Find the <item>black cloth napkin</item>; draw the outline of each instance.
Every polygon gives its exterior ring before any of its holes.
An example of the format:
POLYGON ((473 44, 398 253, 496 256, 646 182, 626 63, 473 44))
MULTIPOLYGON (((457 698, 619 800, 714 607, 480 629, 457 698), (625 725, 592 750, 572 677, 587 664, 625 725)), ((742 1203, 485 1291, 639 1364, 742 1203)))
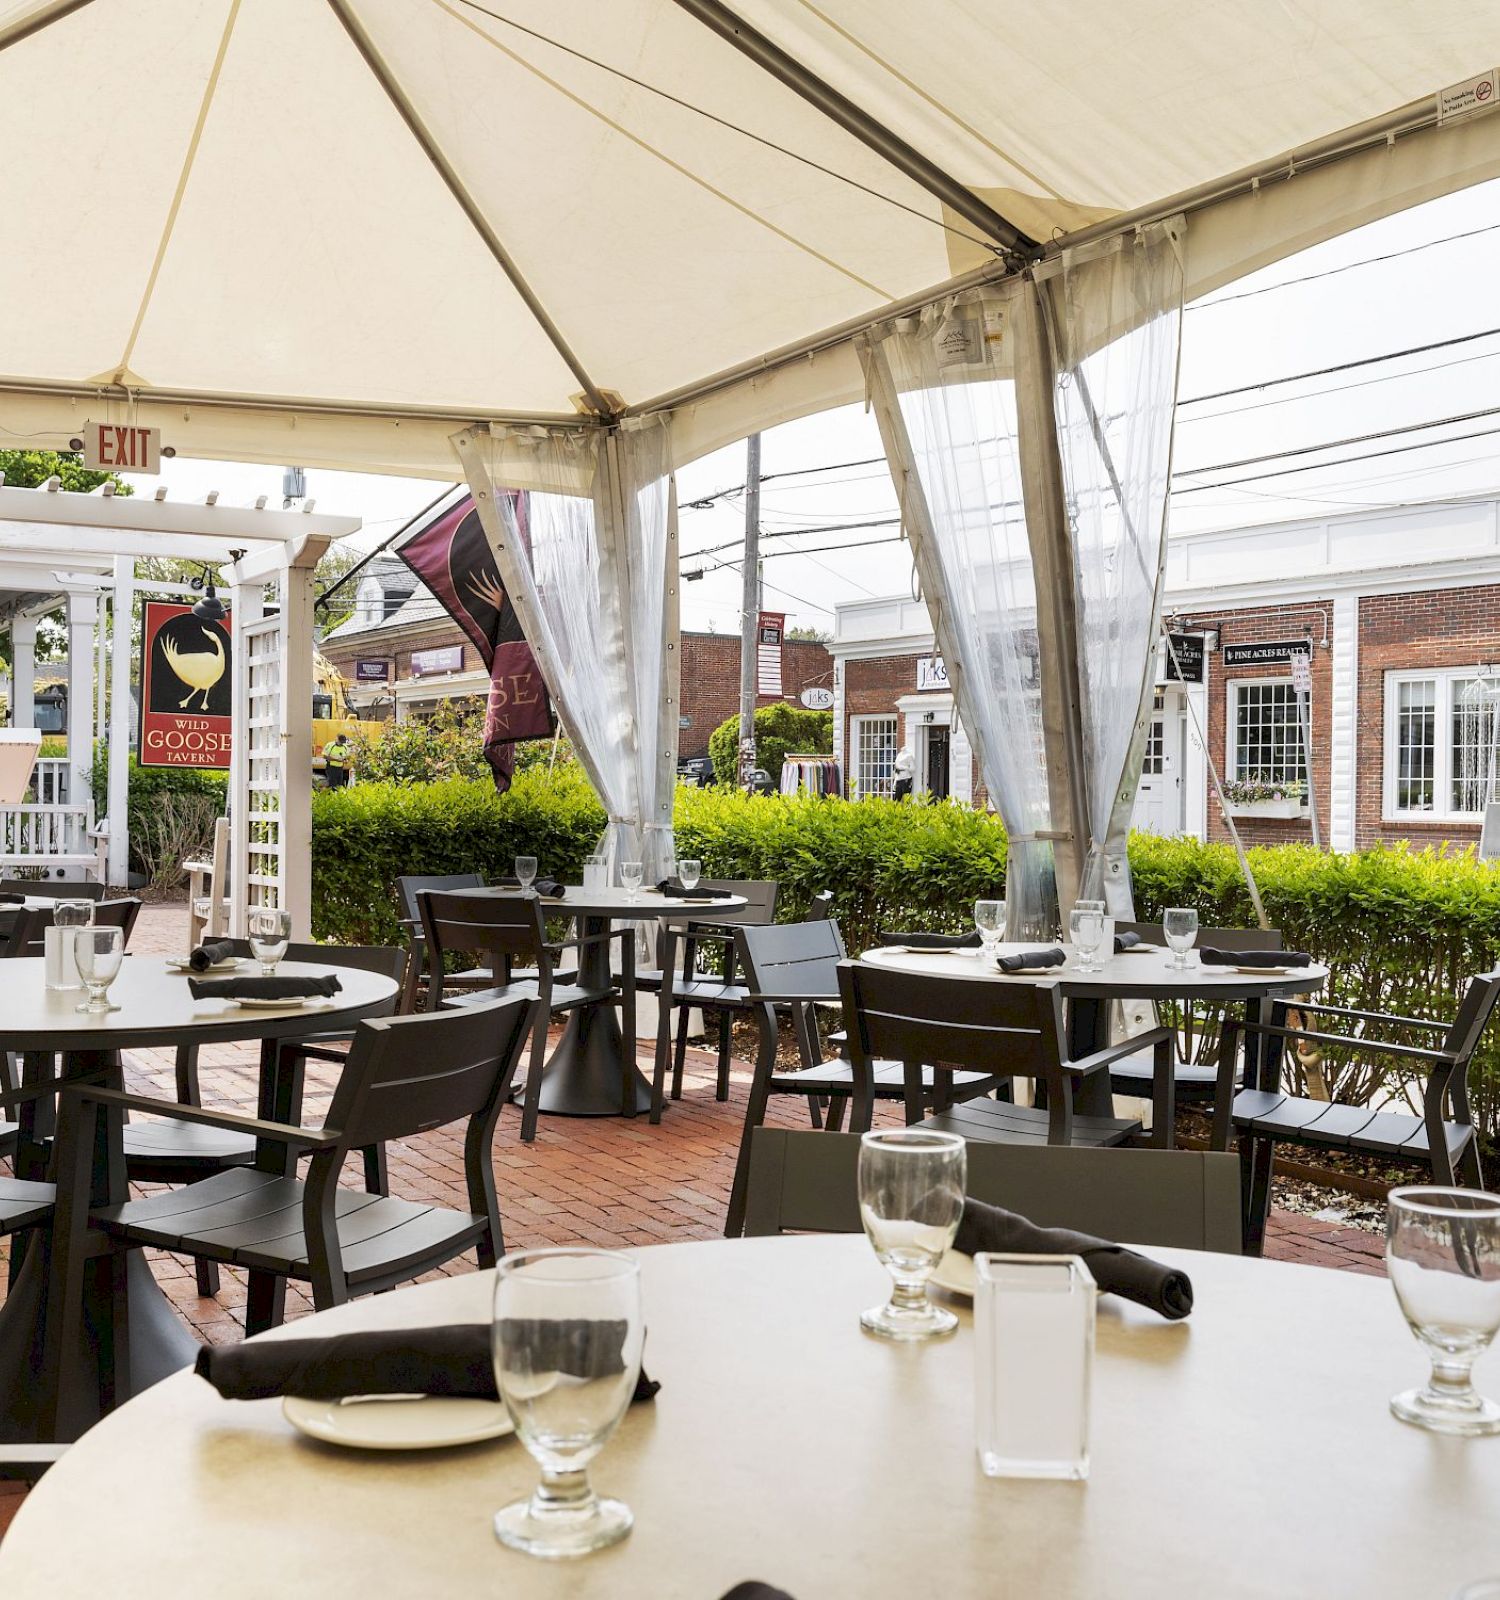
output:
POLYGON ((1141 944, 1140 936, 1132 932, 1128 932, 1115 935, 1114 940, 1114 952, 1119 954, 1137 947, 1141 944))
POLYGON ((977 930, 964 935, 949 935, 945 934, 880 932, 876 935, 881 946, 904 946, 912 949, 953 950, 978 948, 983 944, 977 930))
POLYGON ((1297 951, 1259 950, 1227 950, 1208 947, 1200 949, 1200 962, 1206 966, 1226 965, 1233 966, 1273 968, 1278 967, 1305 967, 1310 965, 1312 958, 1308 953, 1297 951))
POLYGON ((255 976, 215 979, 189 978, 188 983, 192 998, 290 1000, 315 997, 330 997, 339 992, 342 986, 336 973, 323 974, 255 976))
MULTIPOLYGON (((198 1351, 194 1370, 228 1400, 253 1400, 287 1395, 330 1400, 361 1395, 408 1394, 498 1400, 489 1324, 474 1323, 405 1330, 379 1330, 311 1339, 257 1340, 221 1347, 205 1346, 198 1351)), ((598 1376, 621 1370, 624 1322, 555 1324, 562 1331, 554 1353, 566 1364, 552 1369, 583 1377, 580 1367, 596 1366, 598 1376), (589 1329, 607 1330, 596 1338, 589 1329)), ((640 1373, 632 1402, 652 1400, 661 1385, 640 1373)))
POLYGON ((1018 1214, 967 1198, 953 1248, 969 1257, 979 1253, 1077 1255, 1084 1259, 1101 1293, 1112 1293, 1146 1306, 1168 1320, 1179 1320, 1189 1315, 1194 1301, 1190 1278, 1181 1270, 1164 1265, 1114 1243, 1068 1229, 1039 1227, 1018 1214))
MULTIPOLYGON (((564 898, 566 894, 566 885, 560 880, 550 877, 539 877, 533 880, 532 888, 541 898, 558 899, 564 898)), ((511 875, 498 878, 492 886, 497 888, 518 889, 522 887, 517 877, 511 875)))
POLYGON ((234 943, 226 939, 202 943, 189 954, 188 962, 190 969, 195 972, 206 972, 219 962, 228 959, 234 955, 234 943))
POLYGON ((997 964, 1000 970, 1013 973, 1025 970, 1050 968, 1063 965, 1066 960, 1065 951, 1059 947, 998 957, 997 964))
POLYGON ((657 891, 670 897, 698 900, 708 900, 731 899, 736 897, 733 891, 726 890, 699 884, 690 890, 685 889, 678 878, 665 878, 656 885, 657 891))
POLYGON ((747 1581, 737 1585, 722 1597, 722 1600, 792 1600, 791 1596, 784 1591, 757 1581, 747 1581))

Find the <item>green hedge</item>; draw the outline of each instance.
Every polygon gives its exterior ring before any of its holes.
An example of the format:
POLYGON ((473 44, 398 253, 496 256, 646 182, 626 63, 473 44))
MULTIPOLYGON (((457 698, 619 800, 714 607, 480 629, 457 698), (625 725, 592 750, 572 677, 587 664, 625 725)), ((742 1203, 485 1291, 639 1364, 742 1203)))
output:
MULTIPOLYGON (((828 754, 833 748, 832 712, 815 711, 782 702, 759 708, 753 713, 758 765, 778 784, 787 754, 828 754)), ((708 747, 717 783, 734 786, 738 778, 739 719, 737 715, 724 720, 710 736, 708 747)))
MULTIPOLYGON (((732 791, 680 789, 676 805, 678 855, 700 857, 707 877, 776 879, 781 886, 778 914, 787 921, 801 917, 813 892, 830 888, 848 948, 860 950, 883 928, 964 931, 974 899, 1002 894, 1007 850, 1004 831, 993 818, 950 803, 753 798, 732 791)), ((1340 856, 1291 845, 1250 851, 1268 916, 1291 947, 1305 949, 1334 970, 1325 998, 1328 1002, 1419 1017, 1451 1017, 1465 978, 1500 964, 1500 870, 1466 855, 1384 849, 1340 856)), ((319 938, 376 943, 396 937, 393 879, 406 872, 506 871, 515 853, 537 854, 543 871, 576 879, 605 818, 577 768, 565 768, 550 778, 542 771, 520 773, 509 795, 496 798, 488 784, 457 781, 428 786, 364 785, 314 796, 314 924, 319 938)), ((1204 925, 1252 926, 1251 906, 1230 847, 1137 834, 1130 845, 1139 917, 1153 921, 1170 905, 1196 906, 1204 925)), ((1491 1134, 1500 1134, 1500 1031, 1491 1030, 1472 1078, 1476 1117, 1491 1134)))

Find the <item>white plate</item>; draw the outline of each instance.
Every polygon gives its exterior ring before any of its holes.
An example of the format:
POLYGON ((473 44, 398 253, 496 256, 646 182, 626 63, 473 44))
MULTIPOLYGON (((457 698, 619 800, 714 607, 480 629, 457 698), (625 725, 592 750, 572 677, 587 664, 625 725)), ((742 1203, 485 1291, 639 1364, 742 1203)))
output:
POLYGON ((468 1398, 420 1396, 364 1398, 346 1402, 284 1397, 283 1412, 288 1421, 301 1432, 325 1442, 352 1448, 375 1450, 416 1450, 461 1446, 501 1437, 513 1433, 513 1424, 502 1402, 468 1398))
POLYGON ((929 1282, 951 1294, 972 1299, 976 1284, 975 1269, 972 1257, 951 1249, 946 1252, 931 1276, 929 1282))
POLYGON ((309 996, 310 997, 282 998, 243 997, 230 999, 230 1003, 240 1008, 262 1010, 284 1010, 322 1008, 332 1004, 331 997, 309 996))
MULTIPOLYGON (((1266 976, 1289 975, 1305 972, 1306 968, 1300 966, 1284 965, 1269 966, 1265 965, 1233 965, 1227 969, 1237 973, 1258 976, 1266 976)), ((1210 972, 1216 969, 1211 965, 1203 970, 1210 972)))
MULTIPOLYGON (((245 958, 229 957, 215 963, 207 969, 207 973, 218 973, 230 971, 243 965, 245 958)), ((193 971, 188 958, 169 956, 164 958, 165 964, 174 970, 185 972, 193 971)))

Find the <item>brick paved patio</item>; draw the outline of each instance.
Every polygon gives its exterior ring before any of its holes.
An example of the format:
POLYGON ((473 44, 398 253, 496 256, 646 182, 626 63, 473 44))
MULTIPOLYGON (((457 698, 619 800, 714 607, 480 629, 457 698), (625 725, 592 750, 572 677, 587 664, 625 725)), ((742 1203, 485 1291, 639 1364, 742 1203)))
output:
MULTIPOLYGON (((749 1080, 748 1069, 733 1072, 729 1102, 714 1101, 712 1055, 690 1049, 683 1096, 657 1128, 645 1120, 542 1118, 537 1139, 529 1147, 519 1141, 519 1112, 504 1112, 494 1146, 506 1243, 511 1248, 579 1243, 618 1248, 718 1236, 722 1231, 749 1080)), ((1382 1241, 1375 1235, 1277 1209, 1272 1213, 1266 1255, 1373 1274, 1382 1272, 1382 1241)), ((389 1147, 392 1192, 456 1206, 464 1205, 461 1131, 443 1130, 389 1147)), ((199 1298, 189 1264, 176 1258, 158 1257, 154 1269, 182 1317, 208 1342, 227 1342, 242 1336, 245 1287, 242 1275, 228 1270, 218 1299, 199 1298)), ((201 1065, 206 1100, 254 1114, 257 1046, 229 1045, 204 1049, 201 1065)), ((178 906, 148 906, 142 913, 131 946, 140 952, 179 950, 184 936, 184 911, 178 906)), ((170 1096, 174 1079, 171 1051, 140 1051, 127 1055, 127 1082, 133 1090, 170 1096)), ((315 1121, 327 1106, 335 1068, 310 1064, 305 1119, 315 1121)), ((801 1105, 773 1102, 770 1120, 778 1126, 807 1126, 801 1105)), ((293 1284, 288 1295, 289 1318, 312 1309, 305 1291, 293 1284)), ((8 1520, 6 1486, 0 1483, 0 1532, 8 1520)), ((448 1273, 475 1270, 470 1257, 442 1269, 448 1273)), ((883 1116, 900 1120, 894 1107, 883 1116)))

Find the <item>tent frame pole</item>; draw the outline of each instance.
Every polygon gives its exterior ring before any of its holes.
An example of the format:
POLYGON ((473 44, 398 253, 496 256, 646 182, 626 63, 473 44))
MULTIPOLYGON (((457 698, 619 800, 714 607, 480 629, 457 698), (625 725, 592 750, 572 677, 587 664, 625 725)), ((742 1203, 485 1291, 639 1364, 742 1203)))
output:
POLYGON ((52 0, 52 3, 26 17, 0 29, 0 51, 31 37, 89 4, 92 0, 52 0))

